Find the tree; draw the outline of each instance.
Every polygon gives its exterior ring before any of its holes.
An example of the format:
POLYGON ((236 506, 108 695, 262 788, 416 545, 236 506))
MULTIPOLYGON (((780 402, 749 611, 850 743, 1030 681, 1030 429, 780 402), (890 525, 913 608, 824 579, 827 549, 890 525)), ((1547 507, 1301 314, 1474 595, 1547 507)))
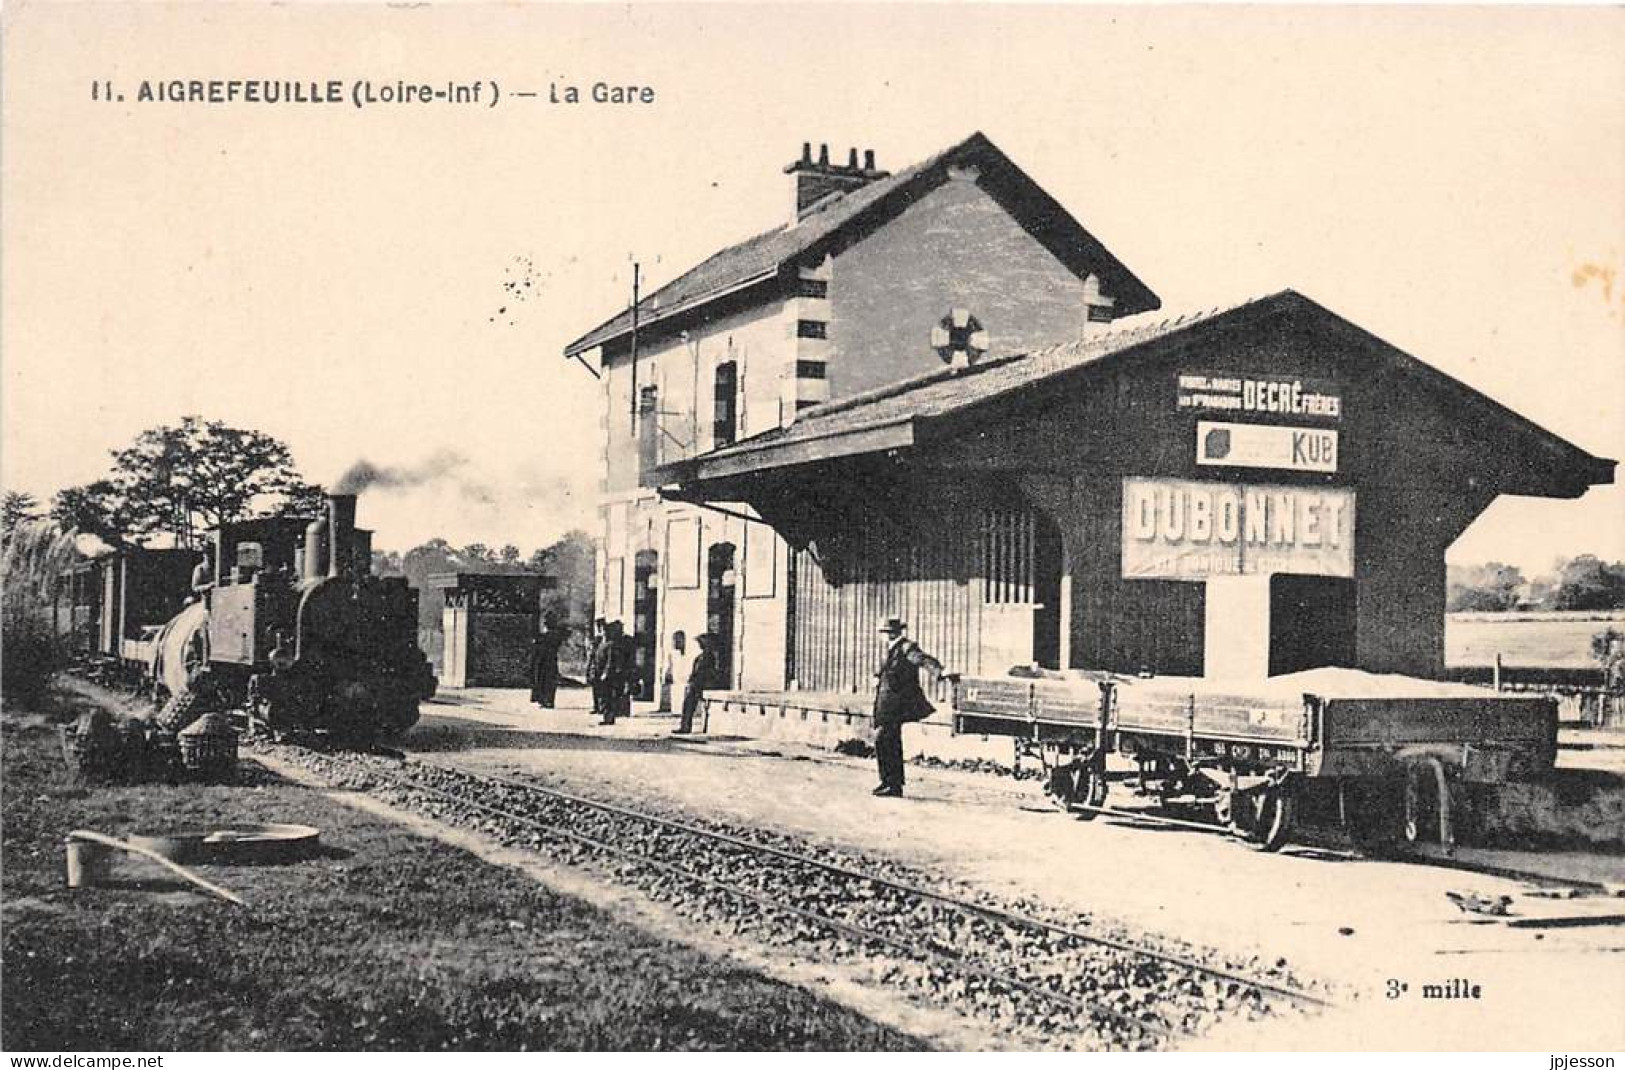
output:
POLYGON ((1447 585, 1447 609, 1452 612, 1463 611, 1503 611, 1515 608, 1526 585, 1525 578, 1518 568, 1498 562, 1490 562, 1481 566, 1459 567, 1452 566, 1448 570, 1447 585))
POLYGON ((95 535, 112 545, 121 545, 132 526, 132 518, 125 498, 110 479, 102 479, 81 486, 65 488, 53 497, 49 516, 62 528, 95 535))
POLYGON ((1594 555, 1587 554, 1575 558, 1565 563, 1560 570, 1554 608, 1561 610, 1595 610, 1625 608, 1625 562, 1606 564, 1594 555))
POLYGON ((142 432, 130 447, 114 452, 114 482, 127 502, 136 534, 170 532, 183 547, 192 545, 197 531, 248 517, 257 498, 308 492, 309 485, 296 473, 288 446, 264 432, 230 427, 222 422, 187 416, 176 426, 162 426, 142 432))
POLYGON ((534 553, 529 563, 531 569, 553 578, 554 585, 543 593, 543 611, 562 623, 572 623, 581 631, 593 618, 593 597, 595 568, 593 541, 584 531, 573 530, 551 545, 534 553))
POLYGON ((70 487, 55 495, 51 516, 63 525, 96 534, 113 543, 159 534, 170 534, 179 546, 192 546, 198 532, 264 512, 274 515, 308 516, 319 512, 323 489, 304 480, 295 469, 288 446, 261 431, 230 427, 222 422, 188 415, 176 426, 162 426, 142 431, 128 448, 112 451, 113 467, 109 476, 79 487, 70 487))
POLYGON ((19 524, 40 519, 40 504, 33 494, 16 491, 6 491, 0 501, 0 534, 8 539, 19 524))
POLYGON ((327 491, 323 486, 306 482, 296 477, 280 490, 281 502, 270 514, 279 517, 313 517, 321 515, 326 506, 327 491))

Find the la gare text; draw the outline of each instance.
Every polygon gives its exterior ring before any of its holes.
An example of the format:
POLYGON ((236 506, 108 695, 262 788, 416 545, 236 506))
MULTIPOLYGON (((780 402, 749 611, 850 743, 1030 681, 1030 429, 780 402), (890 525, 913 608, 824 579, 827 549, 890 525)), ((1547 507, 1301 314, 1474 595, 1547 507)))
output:
POLYGON ((653 104, 657 98, 654 87, 633 85, 616 85, 604 82, 597 82, 592 84, 584 99, 579 86, 551 83, 549 93, 549 102, 557 104, 579 104, 586 100, 596 104, 653 104))

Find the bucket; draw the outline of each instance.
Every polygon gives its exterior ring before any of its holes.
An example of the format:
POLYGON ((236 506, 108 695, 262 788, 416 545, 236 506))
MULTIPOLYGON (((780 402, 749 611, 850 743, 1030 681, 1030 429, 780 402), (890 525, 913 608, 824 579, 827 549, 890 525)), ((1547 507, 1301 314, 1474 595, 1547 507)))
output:
POLYGON ((103 844, 77 839, 71 837, 66 840, 66 879, 68 889, 94 886, 104 880, 108 873, 112 849, 103 844))

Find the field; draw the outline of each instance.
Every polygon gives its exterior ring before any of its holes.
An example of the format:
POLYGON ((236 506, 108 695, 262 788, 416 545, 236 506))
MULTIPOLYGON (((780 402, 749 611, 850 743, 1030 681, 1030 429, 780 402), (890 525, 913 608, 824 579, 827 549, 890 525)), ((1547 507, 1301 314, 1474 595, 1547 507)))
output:
POLYGON ((72 782, 58 751, 53 722, 73 717, 82 698, 57 694, 48 715, 7 710, 3 728, 3 977, 0 981, 0 1047, 10 1051, 295 1050, 663 1050, 908 1049, 919 1044, 837 1004, 629 927, 584 901, 557 894, 519 873, 370 817, 248 765, 241 783, 228 786, 88 787, 72 782), (120 835, 275 821, 307 823, 322 828, 325 856, 285 865, 199 867, 204 876, 246 898, 251 911, 196 893, 144 862, 124 862, 108 888, 65 889, 63 834, 80 827, 120 835))
POLYGON ((1445 631, 1446 661, 1448 666, 1492 666, 1498 653, 1507 667, 1596 668, 1598 664, 1591 655, 1591 637, 1612 628, 1625 634, 1625 611, 1602 612, 1457 613, 1447 615, 1445 631))

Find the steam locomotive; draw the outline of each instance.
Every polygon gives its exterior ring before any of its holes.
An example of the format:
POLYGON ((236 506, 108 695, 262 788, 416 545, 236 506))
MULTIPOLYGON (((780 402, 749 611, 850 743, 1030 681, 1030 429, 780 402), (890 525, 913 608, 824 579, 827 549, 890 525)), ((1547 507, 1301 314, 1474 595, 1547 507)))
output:
POLYGON ((330 495, 317 518, 264 518, 224 524, 214 532, 203 560, 194 551, 127 548, 81 564, 69 578, 58 613, 58 628, 74 645, 158 698, 179 694, 203 680, 231 706, 277 734, 316 733, 361 746, 402 733, 418 721, 418 702, 434 694, 436 677, 417 644, 417 594, 403 578, 371 575, 371 532, 355 527, 356 496, 330 495))

